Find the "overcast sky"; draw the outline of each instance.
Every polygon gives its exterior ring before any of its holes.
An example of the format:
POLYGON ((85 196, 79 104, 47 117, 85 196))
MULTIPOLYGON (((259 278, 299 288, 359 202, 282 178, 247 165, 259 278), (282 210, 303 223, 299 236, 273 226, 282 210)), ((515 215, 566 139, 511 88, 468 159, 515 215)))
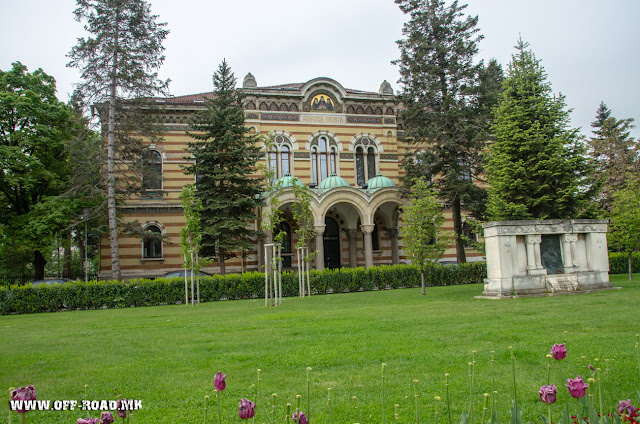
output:
MULTIPOLYGON (((260 86, 306 81, 321 76, 333 78, 347 88, 376 91, 384 79, 398 91, 398 68, 390 63, 400 55, 395 40, 402 38, 401 30, 406 18, 392 0, 151 0, 152 12, 168 25, 170 32, 165 42, 166 61, 160 72, 162 77, 171 79, 170 89, 173 96, 212 91, 211 76, 223 58, 227 59, 240 84, 247 73, 251 71, 260 86)), ((569 107, 573 109, 571 124, 591 136, 590 124, 601 101, 605 102, 617 118, 635 118, 640 125, 640 110, 634 103, 640 99, 640 0, 469 0, 468 14, 479 15, 479 29, 485 38, 480 44, 479 59, 495 58, 506 68, 519 35, 527 41, 546 69, 554 92, 564 94, 569 107)), ((39 67, 58 80, 58 98, 66 102, 79 73, 65 66, 68 61, 66 55, 83 32, 82 25, 74 20, 75 0, 3 0, 0 30, 0 69, 9 70, 13 61, 20 61, 33 71, 39 67)), ((640 131, 637 127, 632 134, 640 138, 640 131)))

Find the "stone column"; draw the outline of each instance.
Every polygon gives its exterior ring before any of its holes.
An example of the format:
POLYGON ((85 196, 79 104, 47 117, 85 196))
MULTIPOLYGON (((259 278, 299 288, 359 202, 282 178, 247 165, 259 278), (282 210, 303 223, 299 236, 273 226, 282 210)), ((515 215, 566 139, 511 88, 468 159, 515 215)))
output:
POLYGON ((349 243, 349 263, 351 268, 357 267, 357 256, 356 237, 358 233, 358 229, 348 229, 349 243))
POLYGON ((541 239, 541 235, 526 235, 527 255, 527 270, 529 275, 533 275, 546 274, 546 270, 543 269, 541 262, 540 247, 541 239))
POLYGON ((366 225, 361 225, 360 227, 364 235, 365 264, 365 268, 369 268, 373 266, 373 260, 372 237, 372 233, 375 227, 373 224, 368 224, 366 225))
POLYGON ((316 253, 315 262, 317 270, 323 270, 325 265, 324 262, 324 242, 323 237, 325 229, 325 225, 316 225, 314 226, 316 249, 316 253))
POLYGON ((392 264, 399 264, 399 257, 398 236, 399 232, 397 228, 388 228, 387 231, 389 235, 391 238, 392 260, 392 264))
POLYGON ((563 260, 563 264, 565 271, 565 273, 569 272, 573 272, 574 265, 572 251, 572 246, 577 240, 577 234, 565 234, 562 236, 563 260))

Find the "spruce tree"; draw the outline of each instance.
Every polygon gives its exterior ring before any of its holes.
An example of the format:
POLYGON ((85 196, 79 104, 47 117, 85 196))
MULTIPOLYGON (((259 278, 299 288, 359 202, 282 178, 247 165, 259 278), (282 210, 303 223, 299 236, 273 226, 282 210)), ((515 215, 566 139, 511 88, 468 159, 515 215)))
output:
POLYGON ((414 178, 437 176, 433 184, 439 198, 451 206, 456 237, 456 250, 458 263, 466 262, 462 232, 461 208, 474 209, 473 204, 482 203, 483 189, 474 184, 473 179, 482 172, 481 153, 487 139, 480 136, 488 126, 488 120, 481 118, 481 108, 479 102, 478 78, 483 65, 474 61, 478 48, 478 42, 483 38, 476 27, 478 18, 464 15, 465 5, 460 6, 456 0, 448 7, 443 0, 395 0, 403 12, 410 15, 410 20, 404 25, 403 34, 406 38, 397 42, 401 52, 401 58, 395 62, 400 68, 402 92, 399 99, 404 105, 400 117, 406 133, 406 138, 412 146, 405 159, 405 190, 409 189, 414 178))
POLYGON ((582 190, 589 172, 578 130, 569 128, 569 113, 562 95, 554 96, 544 69, 527 44, 519 40, 511 62, 508 66, 507 75, 495 114, 493 129, 497 140, 490 147, 486 169, 486 175, 489 185, 488 215, 491 220, 575 218, 584 210, 589 193, 582 190))
POLYGON ((594 175, 594 182, 599 192, 598 201, 600 210, 603 215, 610 211, 613 203, 613 195, 623 187, 629 175, 638 173, 640 165, 638 158, 640 151, 637 142, 630 136, 630 132, 634 127, 632 118, 620 119, 611 116, 611 112, 602 101, 597 112, 595 120, 592 125, 594 135, 589 141, 589 153, 596 171, 594 175))
POLYGON ((260 195, 263 191, 263 181, 256 176, 256 166, 261 156, 257 136, 251 136, 245 122, 241 93, 236 87, 236 79, 227 63, 223 60, 213 77, 214 92, 211 99, 206 101, 206 109, 197 114, 191 121, 189 134, 195 141, 188 144, 188 149, 195 163, 186 169, 191 173, 197 175, 196 194, 202 203, 202 209, 200 213, 202 235, 200 255, 209 258, 218 256, 221 274, 225 274, 225 260, 234 256, 240 251, 250 248, 253 244, 250 238, 257 233, 249 228, 250 221, 257 219, 256 210, 262 203, 260 195))
POLYGON ((106 137, 107 202, 111 256, 112 278, 117 280, 121 277, 118 242, 118 223, 116 205, 118 193, 127 196, 143 188, 141 184, 144 167, 142 138, 157 142, 158 128, 154 121, 153 103, 148 101, 148 97, 166 92, 168 81, 160 81, 156 71, 164 61, 162 41, 167 37, 166 23, 157 23, 157 16, 151 14, 149 2, 141 0, 77 0, 77 8, 74 12, 78 21, 86 21, 85 30, 91 35, 86 38, 80 38, 69 54, 71 61, 68 66, 81 69, 82 82, 78 85, 77 92, 88 102, 93 102, 97 104, 106 137))

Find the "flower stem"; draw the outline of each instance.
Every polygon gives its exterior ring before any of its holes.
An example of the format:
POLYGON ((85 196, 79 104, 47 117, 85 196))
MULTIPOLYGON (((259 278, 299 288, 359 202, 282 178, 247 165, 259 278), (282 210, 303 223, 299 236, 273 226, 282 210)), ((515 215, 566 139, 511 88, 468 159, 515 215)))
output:
POLYGON ((439 396, 435 396, 434 401, 435 405, 434 407, 435 409, 434 424, 438 424, 439 420, 439 413, 440 415, 439 406, 440 400, 441 400, 439 396))
POLYGON ((291 414, 291 405, 292 404, 288 403, 286 405, 287 414, 286 412, 285 421, 286 424, 289 423, 290 418, 291 414))
POLYGON ((300 411, 301 395, 296 395, 297 406, 296 407, 296 424, 298 424, 300 419, 300 411))
POLYGON ((395 404, 394 407, 394 419, 397 423, 399 420, 399 404, 395 404))
POLYGON ((447 373, 445 373, 446 382, 445 387, 446 385, 446 400, 447 404, 448 420, 448 424, 452 424, 451 411, 450 403, 449 386, 449 376, 451 376, 447 373))
POLYGON ((333 424, 333 419, 332 406, 332 402, 330 394, 331 394, 331 388, 327 388, 328 396, 328 403, 330 415, 330 420, 331 424, 333 424))
POLYGON ((208 406, 209 396, 206 396, 204 397, 205 401, 205 405, 204 424, 207 424, 208 406))
POLYGON ((382 363, 382 423, 384 424, 386 423, 385 410, 385 371, 386 363, 382 363))
POLYGON ((307 380, 306 378, 307 386, 307 397, 306 402, 307 400, 307 406, 306 415, 308 422, 310 419, 310 383, 309 372, 313 369, 309 367, 306 368, 307 374, 307 380))
POLYGON ((515 410, 517 411, 518 407, 517 406, 517 394, 516 385, 515 364, 515 357, 513 353, 513 347, 509 345, 509 349, 511 353, 512 370, 513 384, 514 396, 514 400, 515 410))
POLYGON ((357 422, 360 423, 361 421, 361 415, 360 410, 358 406, 357 400, 357 396, 353 396, 352 399, 354 400, 355 408, 355 409, 357 413, 357 422))
POLYGON ((419 390, 418 385, 419 381, 417 380, 413 380, 414 390, 415 409, 416 423, 417 424, 421 423, 420 422, 419 405, 419 390))
POLYGON ((219 424, 221 424, 221 410, 220 405, 219 392, 217 391, 215 391, 217 404, 218 420, 219 424))
POLYGON ((470 386, 469 393, 469 423, 473 423, 473 388, 474 372, 473 374, 474 365, 473 361, 468 363, 469 367, 469 379, 470 386))
POLYGON ((490 396, 488 393, 484 393, 484 401, 483 408, 482 419, 481 424, 485 424, 486 412, 488 409, 488 400, 490 396))
POLYGON ((551 408, 551 404, 548 404, 548 422, 549 424, 553 424, 552 419, 551 408))

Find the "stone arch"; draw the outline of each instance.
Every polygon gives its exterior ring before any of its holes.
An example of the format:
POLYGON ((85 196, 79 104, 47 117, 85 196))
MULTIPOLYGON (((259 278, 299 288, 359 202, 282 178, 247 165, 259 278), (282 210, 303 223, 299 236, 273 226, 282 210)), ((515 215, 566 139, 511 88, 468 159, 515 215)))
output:
POLYGON ((322 135, 324 135, 335 141, 338 152, 343 151, 342 142, 338 136, 331 132, 326 130, 318 130, 312 134, 307 138, 307 142, 305 145, 305 149, 310 152, 313 141, 322 135))
POLYGON ((320 204, 316 211, 314 211, 314 222, 323 222, 324 217, 329 209, 339 203, 345 203, 351 205, 357 213, 362 222, 366 223, 370 223, 372 217, 368 215, 367 205, 367 201, 363 194, 357 189, 344 187, 346 188, 336 188, 325 194, 320 200, 320 204))
POLYGON ((293 150, 298 151, 296 150, 300 150, 298 142, 294 136, 292 134, 285 130, 274 130, 273 132, 274 136, 276 136, 280 135, 286 137, 291 142, 291 146, 293 150))
POLYGON ((363 138, 367 138, 373 142, 376 149, 378 153, 383 153, 384 151, 383 145, 380 141, 374 134, 364 132, 360 132, 362 133, 355 134, 352 138, 349 145, 349 151, 354 152, 356 151, 356 145, 358 144, 359 140, 363 138))

